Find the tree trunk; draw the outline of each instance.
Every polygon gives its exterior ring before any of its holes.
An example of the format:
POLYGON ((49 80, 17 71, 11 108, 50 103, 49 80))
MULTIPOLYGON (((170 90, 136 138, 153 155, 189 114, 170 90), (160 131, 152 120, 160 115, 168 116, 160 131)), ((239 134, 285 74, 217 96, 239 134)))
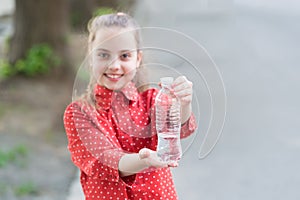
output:
POLYGON ((90 0, 86 1, 80 0, 72 0, 71 3, 71 20, 73 27, 76 31, 77 30, 84 32, 86 31, 87 24, 93 15, 94 11, 101 7, 107 7, 115 9, 119 9, 119 4, 118 0, 100 0, 102 1, 96 0, 90 0))
POLYGON ((14 32, 10 45, 9 56, 10 63, 14 64, 18 60, 24 57, 29 49, 35 44, 46 43, 52 47, 54 51, 62 60, 61 66, 56 68, 55 74, 60 72, 67 71, 69 66, 67 42, 69 22, 69 0, 53 0, 49 1, 43 0, 15 0, 14 32))

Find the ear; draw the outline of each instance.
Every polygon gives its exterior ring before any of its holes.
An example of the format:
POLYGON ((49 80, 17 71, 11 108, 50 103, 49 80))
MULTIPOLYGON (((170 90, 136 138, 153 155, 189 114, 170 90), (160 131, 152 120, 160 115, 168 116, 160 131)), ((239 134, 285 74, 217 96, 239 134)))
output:
POLYGON ((137 68, 139 68, 142 61, 143 53, 141 50, 138 50, 137 55, 137 68))

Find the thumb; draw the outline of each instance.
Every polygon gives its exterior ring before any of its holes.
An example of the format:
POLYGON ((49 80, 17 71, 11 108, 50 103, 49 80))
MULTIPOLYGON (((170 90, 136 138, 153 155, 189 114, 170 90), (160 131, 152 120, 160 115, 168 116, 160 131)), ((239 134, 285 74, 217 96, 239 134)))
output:
POLYGON ((144 148, 139 151, 139 155, 140 159, 142 159, 150 157, 150 150, 146 148, 144 148))

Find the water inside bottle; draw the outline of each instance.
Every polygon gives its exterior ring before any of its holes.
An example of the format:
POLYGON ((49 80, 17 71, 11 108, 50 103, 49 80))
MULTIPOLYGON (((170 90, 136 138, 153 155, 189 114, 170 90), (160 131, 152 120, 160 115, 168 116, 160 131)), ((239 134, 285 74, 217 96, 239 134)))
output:
POLYGON ((181 151, 180 137, 179 134, 161 133, 159 133, 158 136, 158 147, 157 152, 162 161, 168 163, 172 163, 177 161, 180 160, 182 152, 181 151))

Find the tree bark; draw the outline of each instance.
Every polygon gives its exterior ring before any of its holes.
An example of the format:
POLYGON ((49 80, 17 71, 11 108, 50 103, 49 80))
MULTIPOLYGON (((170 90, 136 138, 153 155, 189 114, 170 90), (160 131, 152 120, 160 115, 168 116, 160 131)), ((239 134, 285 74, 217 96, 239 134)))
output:
POLYGON ((25 57, 28 50, 35 44, 47 43, 52 47, 54 51, 62 60, 62 65, 56 69, 56 73, 66 71, 69 66, 67 42, 69 25, 69 0, 53 0, 49 1, 41 0, 15 0, 14 30, 14 33, 11 40, 9 54, 9 62, 13 64, 18 60, 25 57))
POLYGON ((118 0, 100 0, 102 1, 96 0, 90 0, 86 1, 80 0, 72 0, 71 3, 71 20, 74 28, 77 30, 85 32, 86 30, 87 25, 88 21, 92 18, 93 14, 94 11, 101 7, 107 7, 115 9, 118 9, 119 5, 119 4, 118 0))

